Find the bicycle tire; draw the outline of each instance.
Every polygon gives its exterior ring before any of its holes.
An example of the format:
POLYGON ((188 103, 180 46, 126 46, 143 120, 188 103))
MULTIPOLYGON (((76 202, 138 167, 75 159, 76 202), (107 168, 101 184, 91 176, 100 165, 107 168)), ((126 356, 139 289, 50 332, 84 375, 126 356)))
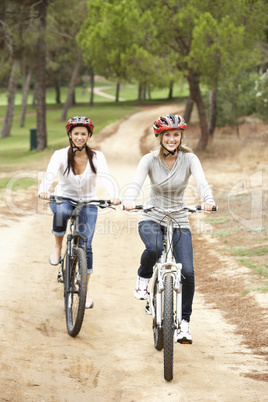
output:
MULTIPOLYGON (((156 350, 161 351, 163 348, 163 328, 158 326, 156 322, 156 317, 153 321, 153 332, 154 342, 154 346, 156 350)), ((157 306, 157 300, 156 296, 157 290, 157 281, 154 286, 153 293, 153 303, 155 311, 156 314, 157 306)))
POLYGON ((173 378, 173 358, 174 336, 173 299, 173 275, 166 275, 164 282, 164 301, 163 324, 163 342, 164 354, 163 352, 164 358, 164 377, 166 381, 171 381, 173 378))
POLYGON ((83 249, 79 248, 74 250, 74 255, 71 259, 70 264, 70 293, 65 292, 65 307, 66 323, 68 334, 73 337, 77 336, 81 329, 84 317, 85 309, 86 298, 87 288, 87 264, 86 255, 83 249))

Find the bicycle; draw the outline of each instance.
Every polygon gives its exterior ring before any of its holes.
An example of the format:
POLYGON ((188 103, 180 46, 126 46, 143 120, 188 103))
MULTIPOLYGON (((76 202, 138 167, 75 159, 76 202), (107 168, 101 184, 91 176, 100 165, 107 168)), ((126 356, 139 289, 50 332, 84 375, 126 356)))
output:
POLYGON ((109 200, 92 200, 84 202, 76 201, 69 198, 54 196, 50 196, 50 201, 59 204, 69 201, 75 207, 69 219, 69 233, 67 236, 66 249, 60 262, 60 266, 57 277, 58 282, 64 284, 64 298, 66 325, 68 334, 73 337, 77 336, 81 329, 84 317, 87 289, 87 262, 86 251, 87 237, 82 235, 79 230, 80 224, 80 213, 84 205, 92 204, 102 208, 112 208, 109 200), (79 238, 82 241, 82 245, 79 245, 79 238))
MULTIPOLYGON (((173 378, 173 365, 174 343, 182 322, 182 287, 181 276, 182 264, 175 262, 173 254, 173 228, 174 214, 184 211, 194 213, 198 211, 202 211, 201 206, 194 206, 184 207, 174 210, 165 210, 155 207, 144 207, 138 204, 134 209, 146 212, 153 210, 164 213, 167 222, 167 226, 163 232, 163 237, 164 251, 156 263, 154 269, 149 292, 149 297, 145 309, 145 313, 152 316, 152 323, 154 342, 155 348, 159 351, 163 350, 164 379, 170 382, 173 378)), ((212 210, 216 211, 218 207, 214 206, 212 210)), ((181 343, 192 343, 192 341, 185 341, 181 343)))

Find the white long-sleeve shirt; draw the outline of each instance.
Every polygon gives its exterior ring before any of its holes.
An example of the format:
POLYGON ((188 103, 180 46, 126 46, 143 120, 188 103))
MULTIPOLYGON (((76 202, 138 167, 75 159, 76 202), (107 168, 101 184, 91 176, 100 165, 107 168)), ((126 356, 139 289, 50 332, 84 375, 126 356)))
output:
MULTIPOLYGON (((126 201, 135 201, 138 196, 148 174, 151 183, 150 194, 149 198, 145 202, 145 206, 153 206, 167 210, 174 210, 185 206, 184 194, 190 177, 192 175, 199 191, 205 202, 210 202, 214 204, 213 195, 207 182, 200 162, 196 154, 179 151, 177 158, 171 170, 168 167, 160 158, 157 151, 144 155, 141 159, 136 172, 134 180, 128 192, 126 201)), ((139 221, 151 220, 166 226, 166 220, 162 218, 166 215, 153 210, 148 212, 143 212, 139 221)), ((172 215, 178 223, 174 222, 174 227, 190 228, 187 211, 172 215)))
POLYGON ((93 157, 93 163, 97 171, 96 175, 92 170, 88 160, 85 171, 81 175, 76 175, 70 170, 69 174, 63 174, 67 167, 69 146, 68 147, 55 151, 51 158, 44 177, 39 188, 39 193, 48 191, 58 175, 58 182, 53 193, 55 195, 61 196, 79 201, 87 201, 92 199, 96 199, 97 195, 96 196, 97 177, 99 177, 105 189, 111 198, 115 198, 117 194, 115 182, 113 180, 110 174, 104 154, 102 152, 94 150, 95 154, 93 157))

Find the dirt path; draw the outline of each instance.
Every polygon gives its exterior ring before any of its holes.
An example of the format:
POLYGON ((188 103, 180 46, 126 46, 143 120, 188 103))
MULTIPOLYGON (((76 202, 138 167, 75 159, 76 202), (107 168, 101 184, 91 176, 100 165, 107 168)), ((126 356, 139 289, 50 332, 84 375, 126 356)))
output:
MULTIPOLYGON (((91 311, 86 311, 83 327, 78 337, 73 339, 66 333, 63 307, 62 288, 56 281, 56 270, 46 262, 53 243, 51 233, 51 214, 39 205, 38 213, 27 216, 5 221, 6 225, 1 230, 0 310, 1 320, 0 332, 1 348, 0 401, 97 401, 121 401, 125 402, 156 401, 264 401, 267 397, 267 384, 263 381, 255 381, 242 375, 252 372, 265 371, 265 362, 262 356, 255 355, 242 342, 242 336, 236 333, 236 326, 225 320, 221 311, 212 303, 206 302, 204 295, 197 290, 195 297, 191 328, 194 341, 193 345, 175 345, 174 381, 167 383, 163 380, 162 353, 154 350, 150 318, 144 314, 144 302, 136 301, 133 296, 138 260, 143 247, 136 230, 137 215, 124 214, 120 211, 103 211, 99 215, 94 242, 94 274, 91 285, 95 308, 91 311)), ((139 112, 121 123, 115 135, 96 143, 106 155, 111 172, 117 180, 122 196, 133 175, 140 156, 140 139, 143 134, 141 128, 150 126, 156 116, 170 112, 170 107, 165 106, 139 112)), ((105 195, 100 186, 99 195, 105 195)))

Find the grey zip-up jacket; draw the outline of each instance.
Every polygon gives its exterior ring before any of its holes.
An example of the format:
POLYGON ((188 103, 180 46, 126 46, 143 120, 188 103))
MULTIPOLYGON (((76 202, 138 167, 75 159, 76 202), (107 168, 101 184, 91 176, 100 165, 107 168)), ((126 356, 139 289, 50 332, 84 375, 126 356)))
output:
MULTIPOLYGON (((166 164, 162 162, 159 156, 159 151, 155 151, 143 156, 137 168, 134 180, 129 189, 126 199, 128 201, 135 201, 141 190, 147 176, 148 175, 150 179, 150 196, 146 200, 144 205, 149 206, 153 206, 161 208, 165 210, 173 210, 185 206, 185 199, 184 194, 191 174, 195 181, 198 190, 205 202, 209 202, 215 204, 211 190, 207 182, 200 162, 196 154, 179 151, 173 168, 170 170, 166 164)), ((140 221, 152 220, 164 226, 166 225, 164 217, 166 215, 155 211, 150 211, 141 215, 140 221)), ((182 212, 174 215, 175 221, 173 227, 190 228, 187 212, 182 212)))

